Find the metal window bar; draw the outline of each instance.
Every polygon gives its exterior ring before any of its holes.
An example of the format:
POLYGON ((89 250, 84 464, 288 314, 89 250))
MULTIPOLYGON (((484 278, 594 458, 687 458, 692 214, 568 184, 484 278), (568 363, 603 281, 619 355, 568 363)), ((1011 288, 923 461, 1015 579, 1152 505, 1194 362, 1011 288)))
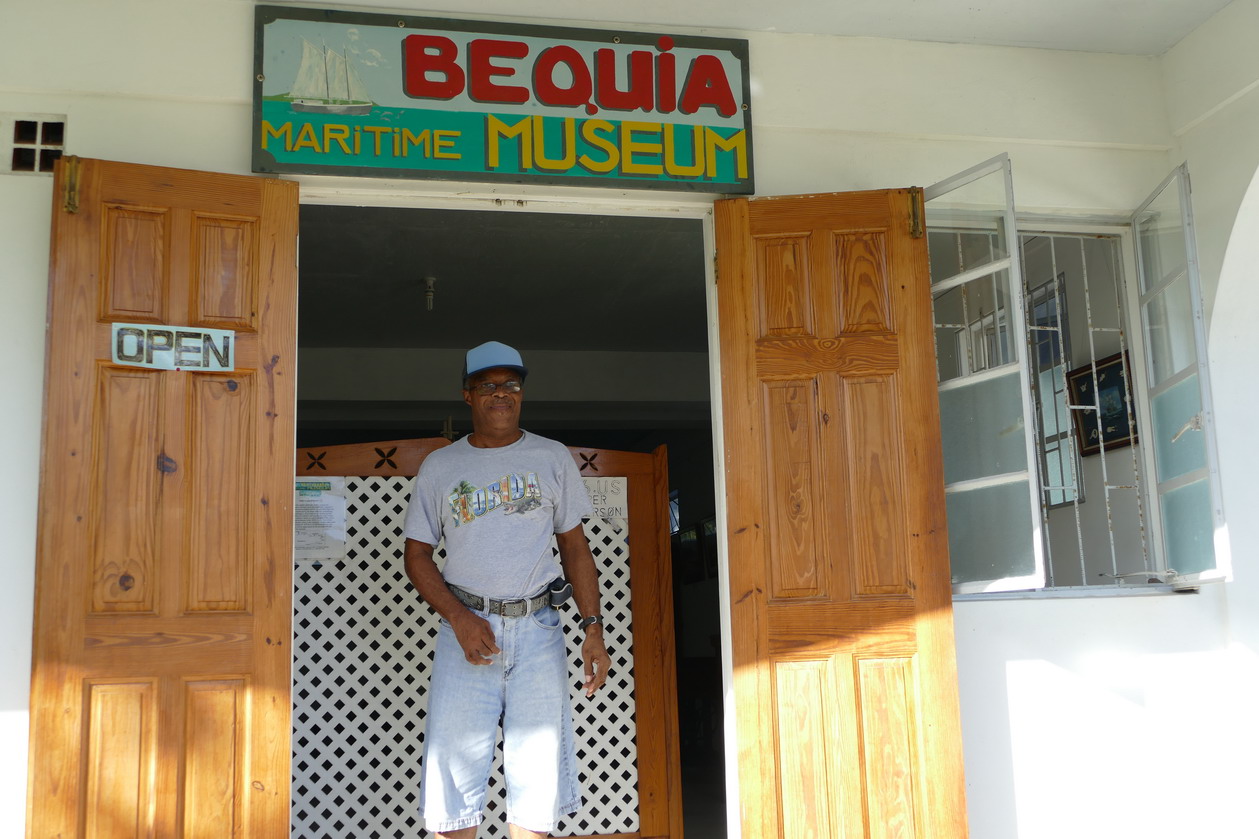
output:
MULTIPOLYGON (((1054 294, 1060 302, 1066 300, 1065 292, 1058 278, 1057 256, 1059 240, 1073 239, 1080 249, 1081 281, 1084 300, 1094 400, 1092 405, 1067 404, 1068 411, 1093 411, 1098 431, 1103 497, 1106 514, 1111 571, 1109 578, 1122 581, 1126 575, 1120 574, 1115 537, 1114 506, 1111 493, 1119 490, 1134 491, 1137 509, 1138 531, 1143 569, 1135 576, 1150 576, 1153 572, 1146 531, 1144 506, 1139 489, 1141 485, 1140 465, 1133 437, 1135 422, 1130 372, 1128 368, 1126 333, 1122 326, 1116 327, 1099 326, 1094 322, 1087 256, 1083 237, 1061 234, 1043 234, 1051 239, 1050 257, 1054 294), (1132 485, 1111 483, 1106 458, 1106 443, 1103 433, 1097 373, 1097 350, 1094 336, 1099 333, 1116 333, 1124 366, 1123 386, 1128 415, 1129 443, 1135 480, 1132 485)), ((1083 500, 1078 458, 1072 458, 1075 495, 1071 501, 1082 583, 1088 585, 1089 581, 1083 532, 1083 519, 1080 507, 1083 500)), ((1116 308, 1122 324, 1122 285, 1113 248, 1108 253, 1111 275, 1115 278, 1116 308)), ((1063 330, 1038 326, 1029 322, 1028 336, 1029 348, 1035 349, 1036 334, 1041 331, 1056 332, 1060 337, 1063 330)), ((1055 586, 1052 539, 1047 539, 1047 585, 1055 586)), ((1035 299, 1029 281, 1024 282, 1029 301, 1029 312, 1034 311, 1035 299)), ((1048 533, 1050 508, 1046 504, 1042 509, 1042 523, 1048 533)), ((1037 387, 1038 419, 1043 420, 1043 397, 1037 387)), ((1037 443, 1043 463, 1046 455, 1044 441, 1038 437, 1037 443)), ((1067 437, 1074 455, 1075 443, 1073 435, 1067 437)), ((1046 491, 1057 488, 1045 484, 1041 488, 1046 491)), ((1021 237, 1020 248, 1029 237, 1021 237)), ((1066 348, 1060 344, 1065 357, 1066 348)))
POLYGON ((1060 386, 1055 371, 1061 370, 1065 373, 1065 360, 1069 338, 1064 318, 1065 298, 1061 273, 1054 273, 1050 280, 1029 291, 1029 313, 1033 320, 1029 325, 1029 343, 1035 351, 1037 380, 1034 386, 1034 401, 1042 431, 1041 462, 1046 506, 1061 506, 1080 490, 1074 459, 1070 460, 1071 483, 1064 482, 1069 463, 1062 458, 1064 452, 1072 459, 1070 415, 1066 408, 1065 375, 1060 386), (1051 463, 1057 463, 1059 484, 1048 484, 1051 463), (1047 401, 1042 383, 1045 372, 1050 374, 1050 388, 1047 401), (1054 432, 1049 434, 1048 409, 1051 405, 1054 432))
MULTIPOLYGON (((1129 450, 1134 478, 1132 487, 1122 487, 1134 491, 1138 522, 1138 537, 1140 542, 1143 572, 1150 578, 1155 572, 1153 555, 1147 542, 1145 505, 1141 474, 1141 459, 1138 455, 1136 443, 1132 436, 1136 428, 1135 405, 1132 389, 1132 371, 1130 367, 1126 333, 1123 328, 1125 307, 1124 281, 1116 257, 1116 249, 1112 247, 1107 251, 1111 274, 1115 279, 1114 288, 1116 309, 1120 314, 1117 330, 1123 367, 1124 391, 1130 442, 1129 450)), ((1115 568, 1115 579, 1123 580, 1115 568)))

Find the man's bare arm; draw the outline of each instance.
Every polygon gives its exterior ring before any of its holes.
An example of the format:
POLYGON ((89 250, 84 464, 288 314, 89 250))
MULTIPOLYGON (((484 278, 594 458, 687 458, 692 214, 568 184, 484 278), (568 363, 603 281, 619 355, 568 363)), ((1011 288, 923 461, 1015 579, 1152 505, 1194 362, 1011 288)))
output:
MULTIPOLYGON (((599 589, 597 569, 582 527, 579 525, 571 530, 556 535, 561 564, 567 580, 573 585, 575 602, 582 617, 601 614, 599 589)), ((611 658, 605 648, 602 625, 593 624, 586 627, 582 650, 585 678, 584 688, 589 697, 606 682, 611 658)))
POLYGON ((420 595, 438 614, 449 622, 468 662, 481 665, 490 663, 488 656, 499 652, 492 629, 488 622, 465 607, 448 588, 433 559, 434 546, 408 538, 405 543, 404 563, 407 576, 420 595))

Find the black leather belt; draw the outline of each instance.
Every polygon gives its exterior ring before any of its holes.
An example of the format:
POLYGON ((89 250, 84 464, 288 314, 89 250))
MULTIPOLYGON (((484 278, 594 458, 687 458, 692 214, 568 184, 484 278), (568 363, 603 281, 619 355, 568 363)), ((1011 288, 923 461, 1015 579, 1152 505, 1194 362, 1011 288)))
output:
POLYGON ((522 617, 537 611, 551 604, 551 592, 547 590, 531 598, 496 600, 478 595, 454 585, 448 584, 448 587, 458 600, 466 606, 475 610, 508 617, 522 617))

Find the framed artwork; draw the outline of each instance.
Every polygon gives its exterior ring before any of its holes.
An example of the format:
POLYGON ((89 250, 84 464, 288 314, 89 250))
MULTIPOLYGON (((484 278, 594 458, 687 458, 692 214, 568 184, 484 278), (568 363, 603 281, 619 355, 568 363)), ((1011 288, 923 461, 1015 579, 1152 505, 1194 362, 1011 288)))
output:
POLYGON ((1067 373, 1067 384, 1071 405, 1096 405, 1100 410, 1100 424, 1094 409, 1071 411, 1074 426, 1081 454, 1086 456, 1099 453, 1103 447, 1108 450, 1130 445, 1137 441, 1135 415, 1129 403, 1131 387, 1127 386, 1126 378, 1129 368, 1126 355, 1122 352, 1096 362, 1096 395, 1094 391, 1093 365, 1086 365, 1067 373))

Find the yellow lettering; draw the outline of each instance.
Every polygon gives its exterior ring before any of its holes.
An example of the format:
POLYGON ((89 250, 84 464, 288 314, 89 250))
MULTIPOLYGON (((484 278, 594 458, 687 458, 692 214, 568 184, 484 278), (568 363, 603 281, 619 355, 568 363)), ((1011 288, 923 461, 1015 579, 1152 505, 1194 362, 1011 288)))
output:
POLYGON ((307 123, 302 125, 299 131, 295 142, 291 150, 295 152, 308 147, 313 149, 318 153, 322 153, 323 149, 320 145, 319 140, 312 124, 307 123))
POLYGON ((605 134, 615 134, 615 127, 610 121, 594 119, 583 121, 581 128, 581 137, 589 145, 604 152, 607 156, 603 161, 597 161, 585 154, 581 155, 577 162, 585 169, 594 173, 605 174, 617 169, 620 159, 620 153, 612 137, 605 136, 605 134))
POLYGON ((392 129, 386 126, 372 126, 363 126, 363 130, 372 134, 374 138, 374 156, 380 156, 381 152, 381 134, 391 134, 392 129))
POLYGON ((424 129, 418 135, 405 128, 401 128, 402 146, 402 156, 405 157, 409 155, 409 148, 418 146, 422 148, 425 157, 431 156, 430 151, 430 146, 432 135, 429 129, 424 129))
POLYGON ((291 122, 286 122, 277 129, 270 124, 268 120, 263 120, 261 124, 261 146, 264 150, 268 148, 268 138, 273 137, 283 139, 285 151, 292 151, 292 126, 291 122))
POLYGON ((487 169, 496 169, 500 166, 499 139, 518 139, 520 167, 523 172, 533 167, 532 136, 530 131, 531 119, 527 116, 514 125, 509 125, 490 114, 486 116, 487 143, 487 169))
POLYGON ((677 145, 675 139, 675 130, 679 127, 667 122, 664 126, 664 165, 666 173, 673 177, 681 177, 690 178, 700 176, 704 171, 704 159, 703 130, 701 126, 695 126, 691 127, 692 137, 692 151, 693 163, 686 165, 680 164, 677 160, 677 145))
POLYGON ((330 151, 332 147, 332 143, 336 142, 344 154, 350 155, 350 148, 346 141, 350 135, 350 129, 348 125, 326 124, 323 128, 323 140, 324 148, 330 151))
POLYGON ((546 145, 544 116, 532 116, 534 137, 535 163, 537 168, 546 171, 563 172, 572 169, 575 163, 576 132, 573 118, 566 118, 562 121, 561 158, 550 158, 546 156, 546 145))
POLYGON ((635 133, 654 133, 658 139, 661 132, 661 124, 629 121, 621 122, 621 171, 626 174, 659 175, 663 173, 663 165, 658 163, 639 163, 634 160, 634 154, 660 154, 663 146, 658 142, 641 141, 634 138, 635 133))
POLYGON ((738 178, 746 178, 748 169, 746 134, 744 130, 740 130, 728 139, 723 138, 711 128, 705 127, 704 132, 705 136, 704 141, 706 165, 706 176, 711 178, 717 176, 716 151, 734 151, 736 156, 736 173, 738 178))
POLYGON ((462 132, 447 130, 436 130, 433 134, 434 141, 433 146, 433 158, 461 160, 461 153, 452 151, 462 132))

